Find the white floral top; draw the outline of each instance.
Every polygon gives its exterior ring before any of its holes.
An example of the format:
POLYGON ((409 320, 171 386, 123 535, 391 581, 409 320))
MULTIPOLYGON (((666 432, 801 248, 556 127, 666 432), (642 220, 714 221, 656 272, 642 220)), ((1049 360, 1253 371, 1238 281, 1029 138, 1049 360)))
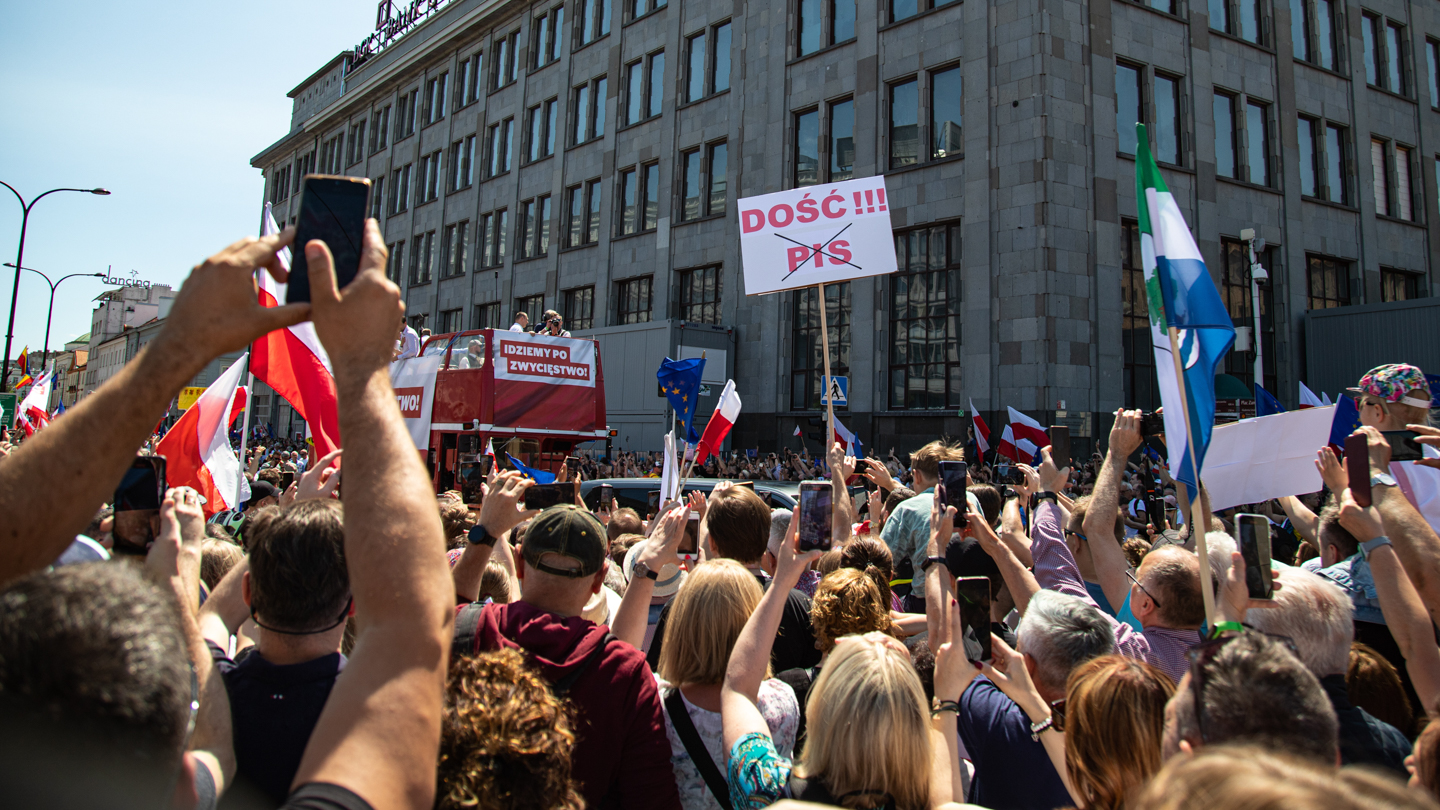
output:
MULTIPOLYGON (((711 792, 675 730, 663 701, 668 698, 674 687, 656 675, 672 756, 671 760, 683 810, 719 810, 720 806, 711 792)), ((798 726, 800 708, 791 686, 776 679, 769 679, 762 682, 758 695, 758 707, 768 726, 777 752, 786 759, 792 757, 798 726)), ((727 758, 723 740, 721 713, 704 710, 685 699, 682 691, 682 699, 693 723, 714 763, 723 775, 728 771, 727 758)))

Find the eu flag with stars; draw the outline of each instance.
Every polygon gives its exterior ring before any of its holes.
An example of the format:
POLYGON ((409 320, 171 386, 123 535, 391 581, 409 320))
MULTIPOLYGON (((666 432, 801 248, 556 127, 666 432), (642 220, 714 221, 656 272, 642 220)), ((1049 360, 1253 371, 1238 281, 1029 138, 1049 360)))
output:
POLYGON ((694 413, 698 397, 705 360, 701 358, 676 361, 666 357, 657 372, 657 378, 664 393, 679 419, 685 427, 687 442, 693 444, 698 442, 700 437, 692 425, 694 413))
POLYGON ((1260 417, 1287 412, 1277 398, 1257 383, 1255 387, 1256 416, 1260 417))

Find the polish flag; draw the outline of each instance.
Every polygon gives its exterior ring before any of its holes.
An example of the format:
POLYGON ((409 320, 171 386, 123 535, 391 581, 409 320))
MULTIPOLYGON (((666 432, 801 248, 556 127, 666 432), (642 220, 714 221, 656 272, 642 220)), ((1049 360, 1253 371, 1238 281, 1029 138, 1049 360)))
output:
POLYGON ((716 407, 697 446, 695 464, 703 463, 710 454, 718 454, 722 443, 732 428, 741 411, 742 403, 736 392, 734 381, 729 379, 721 394, 716 407))
POLYGON ((233 402, 229 415, 228 425, 232 427, 237 419, 245 409, 248 399, 248 386, 239 386, 236 391, 236 395, 233 402))
POLYGON ((1300 402, 1299 409, 1305 409, 1313 407, 1322 407, 1326 404, 1309 389, 1304 382, 1299 382, 1299 396, 1300 402))
POLYGON ((171 486, 190 486, 206 498, 203 509, 208 515, 238 507, 237 494, 242 479, 241 466, 228 440, 228 423, 247 357, 243 355, 217 378, 164 436, 156 447, 156 454, 166 457, 167 484, 171 486))
POLYGON ((1003 432, 997 451, 1016 462, 1034 463, 1039 457, 1040 448, 1049 444, 1048 435, 1042 426, 1035 420, 1012 407, 1008 407, 1009 422, 1003 432))
MULTIPOLYGON (((258 379, 264 382, 290 403, 306 422, 314 438, 316 455, 323 456, 340 446, 337 397, 330 361, 314 330, 313 322, 304 323, 271 332, 254 343, 250 371, 258 379)), ((257 273, 260 303, 267 307, 278 307, 283 297, 283 290, 263 267, 257 273)), ((268 202, 265 208, 264 235, 276 234, 279 230, 268 202)), ((285 248, 277 254, 283 267, 289 270, 291 250, 285 248)))
POLYGON ((797 424, 793 434, 796 437, 802 437, 802 432, 801 427, 797 424))
POLYGON ((493 438, 487 440, 487 446, 484 454, 493 460, 496 456, 493 446, 493 438))
POLYGON ((855 450, 861 443, 855 435, 845 427, 839 419, 835 418, 833 421, 835 432, 835 441, 841 444, 842 448, 846 450, 846 455, 853 457, 856 455, 855 450))
POLYGON ((50 422, 51 416, 46 409, 50 396, 54 374, 53 370, 41 373, 34 383, 16 411, 16 422, 25 432, 27 439, 50 422))
POLYGON ((989 451, 990 447, 989 441, 990 435, 990 430, 974 406, 972 397, 969 401, 970 411, 972 415, 975 436, 977 447, 982 458, 989 451))

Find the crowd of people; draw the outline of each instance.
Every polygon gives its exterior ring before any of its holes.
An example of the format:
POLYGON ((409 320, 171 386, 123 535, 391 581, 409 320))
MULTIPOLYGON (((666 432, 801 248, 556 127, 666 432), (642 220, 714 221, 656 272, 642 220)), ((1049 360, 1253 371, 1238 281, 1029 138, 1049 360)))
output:
MULTIPOLYGON (((721 483, 643 516, 613 504, 523 508, 530 480, 515 471, 492 471, 476 504, 451 491, 436 496, 400 416, 387 374, 403 309, 376 225, 368 222, 360 274, 337 292, 328 249, 306 244, 313 303, 265 309, 254 298, 256 267, 286 280, 273 257, 294 232, 236 243, 191 272, 161 333, 129 364, 66 415, 16 447, 0 447, 0 794, 14 807, 325 808, 757 808, 769 806, 1052 808, 1440 808, 1440 651, 1433 622, 1440 613, 1440 429, 1429 427, 1428 389, 1412 366, 1379 367, 1356 386, 1372 490, 1357 494, 1332 451, 1319 449, 1320 493, 1240 508, 1270 518, 1273 597, 1253 599, 1231 509, 1213 514, 1203 489, 1194 503, 1143 450, 1139 411, 1118 411, 1103 454, 1071 465, 1042 447, 1038 463, 973 467, 964 491, 947 491, 940 471, 965 452, 938 439, 886 460, 848 457, 837 443, 819 463, 832 497, 830 547, 801 544, 802 519, 770 507, 744 482, 749 456, 716 464, 721 483), (111 497, 170 400, 212 358, 301 320, 311 320, 333 363, 346 449, 311 459, 301 446, 254 447, 243 461, 252 480, 250 502, 207 523, 201 497, 189 486, 168 489, 154 522, 136 524, 111 497), (1384 431, 1415 430, 1430 457, 1396 464, 1384 431)), ((814 478, 816 459, 769 457, 782 474, 814 478)), ((638 471, 654 457, 624 454, 620 466, 638 471)))

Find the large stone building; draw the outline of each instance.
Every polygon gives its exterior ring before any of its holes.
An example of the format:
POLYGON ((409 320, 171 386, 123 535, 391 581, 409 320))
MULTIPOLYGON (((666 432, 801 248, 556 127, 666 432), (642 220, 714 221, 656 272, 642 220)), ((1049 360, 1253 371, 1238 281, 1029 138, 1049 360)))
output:
MULTIPOLYGON (((963 437, 967 402, 991 413, 1007 406, 1070 423, 1083 449, 1119 405, 1157 405, 1144 321, 1134 187, 1135 120, 1148 122, 1154 150, 1238 325, 1254 323, 1244 230, 1263 238, 1260 333, 1266 386, 1289 403, 1305 374, 1301 337, 1305 310, 1429 295, 1440 129, 1440 8, 1401 0, 1151 0, 1021 0, 993 4, 931 0, 790 0, 786 3, 660 0, 380 2, 375 35, 296 86, 290 132, 254 157, 280 221, 294 221, 304 172, 367 176, 411 320, 438 332, 509 324, 514 311, 560 310, 575 334, 601 340, 612 424, 623 448, 656 449, 666 418, 651 376, 662 355, 709 353, 712 381, 734 376, 745 403, 736 446, 775 449, 819 409, 819 311, 813 291, 746 298, 739 259, 736 198, 884 173, 901 271, 831 287, 828 303, 835 372, 851 379, 843 420, 876 450, 906 449, 940 433, 963 437)), ((1226 371, 1250 384, 1254 349, 1232 353, 1226 371)))

